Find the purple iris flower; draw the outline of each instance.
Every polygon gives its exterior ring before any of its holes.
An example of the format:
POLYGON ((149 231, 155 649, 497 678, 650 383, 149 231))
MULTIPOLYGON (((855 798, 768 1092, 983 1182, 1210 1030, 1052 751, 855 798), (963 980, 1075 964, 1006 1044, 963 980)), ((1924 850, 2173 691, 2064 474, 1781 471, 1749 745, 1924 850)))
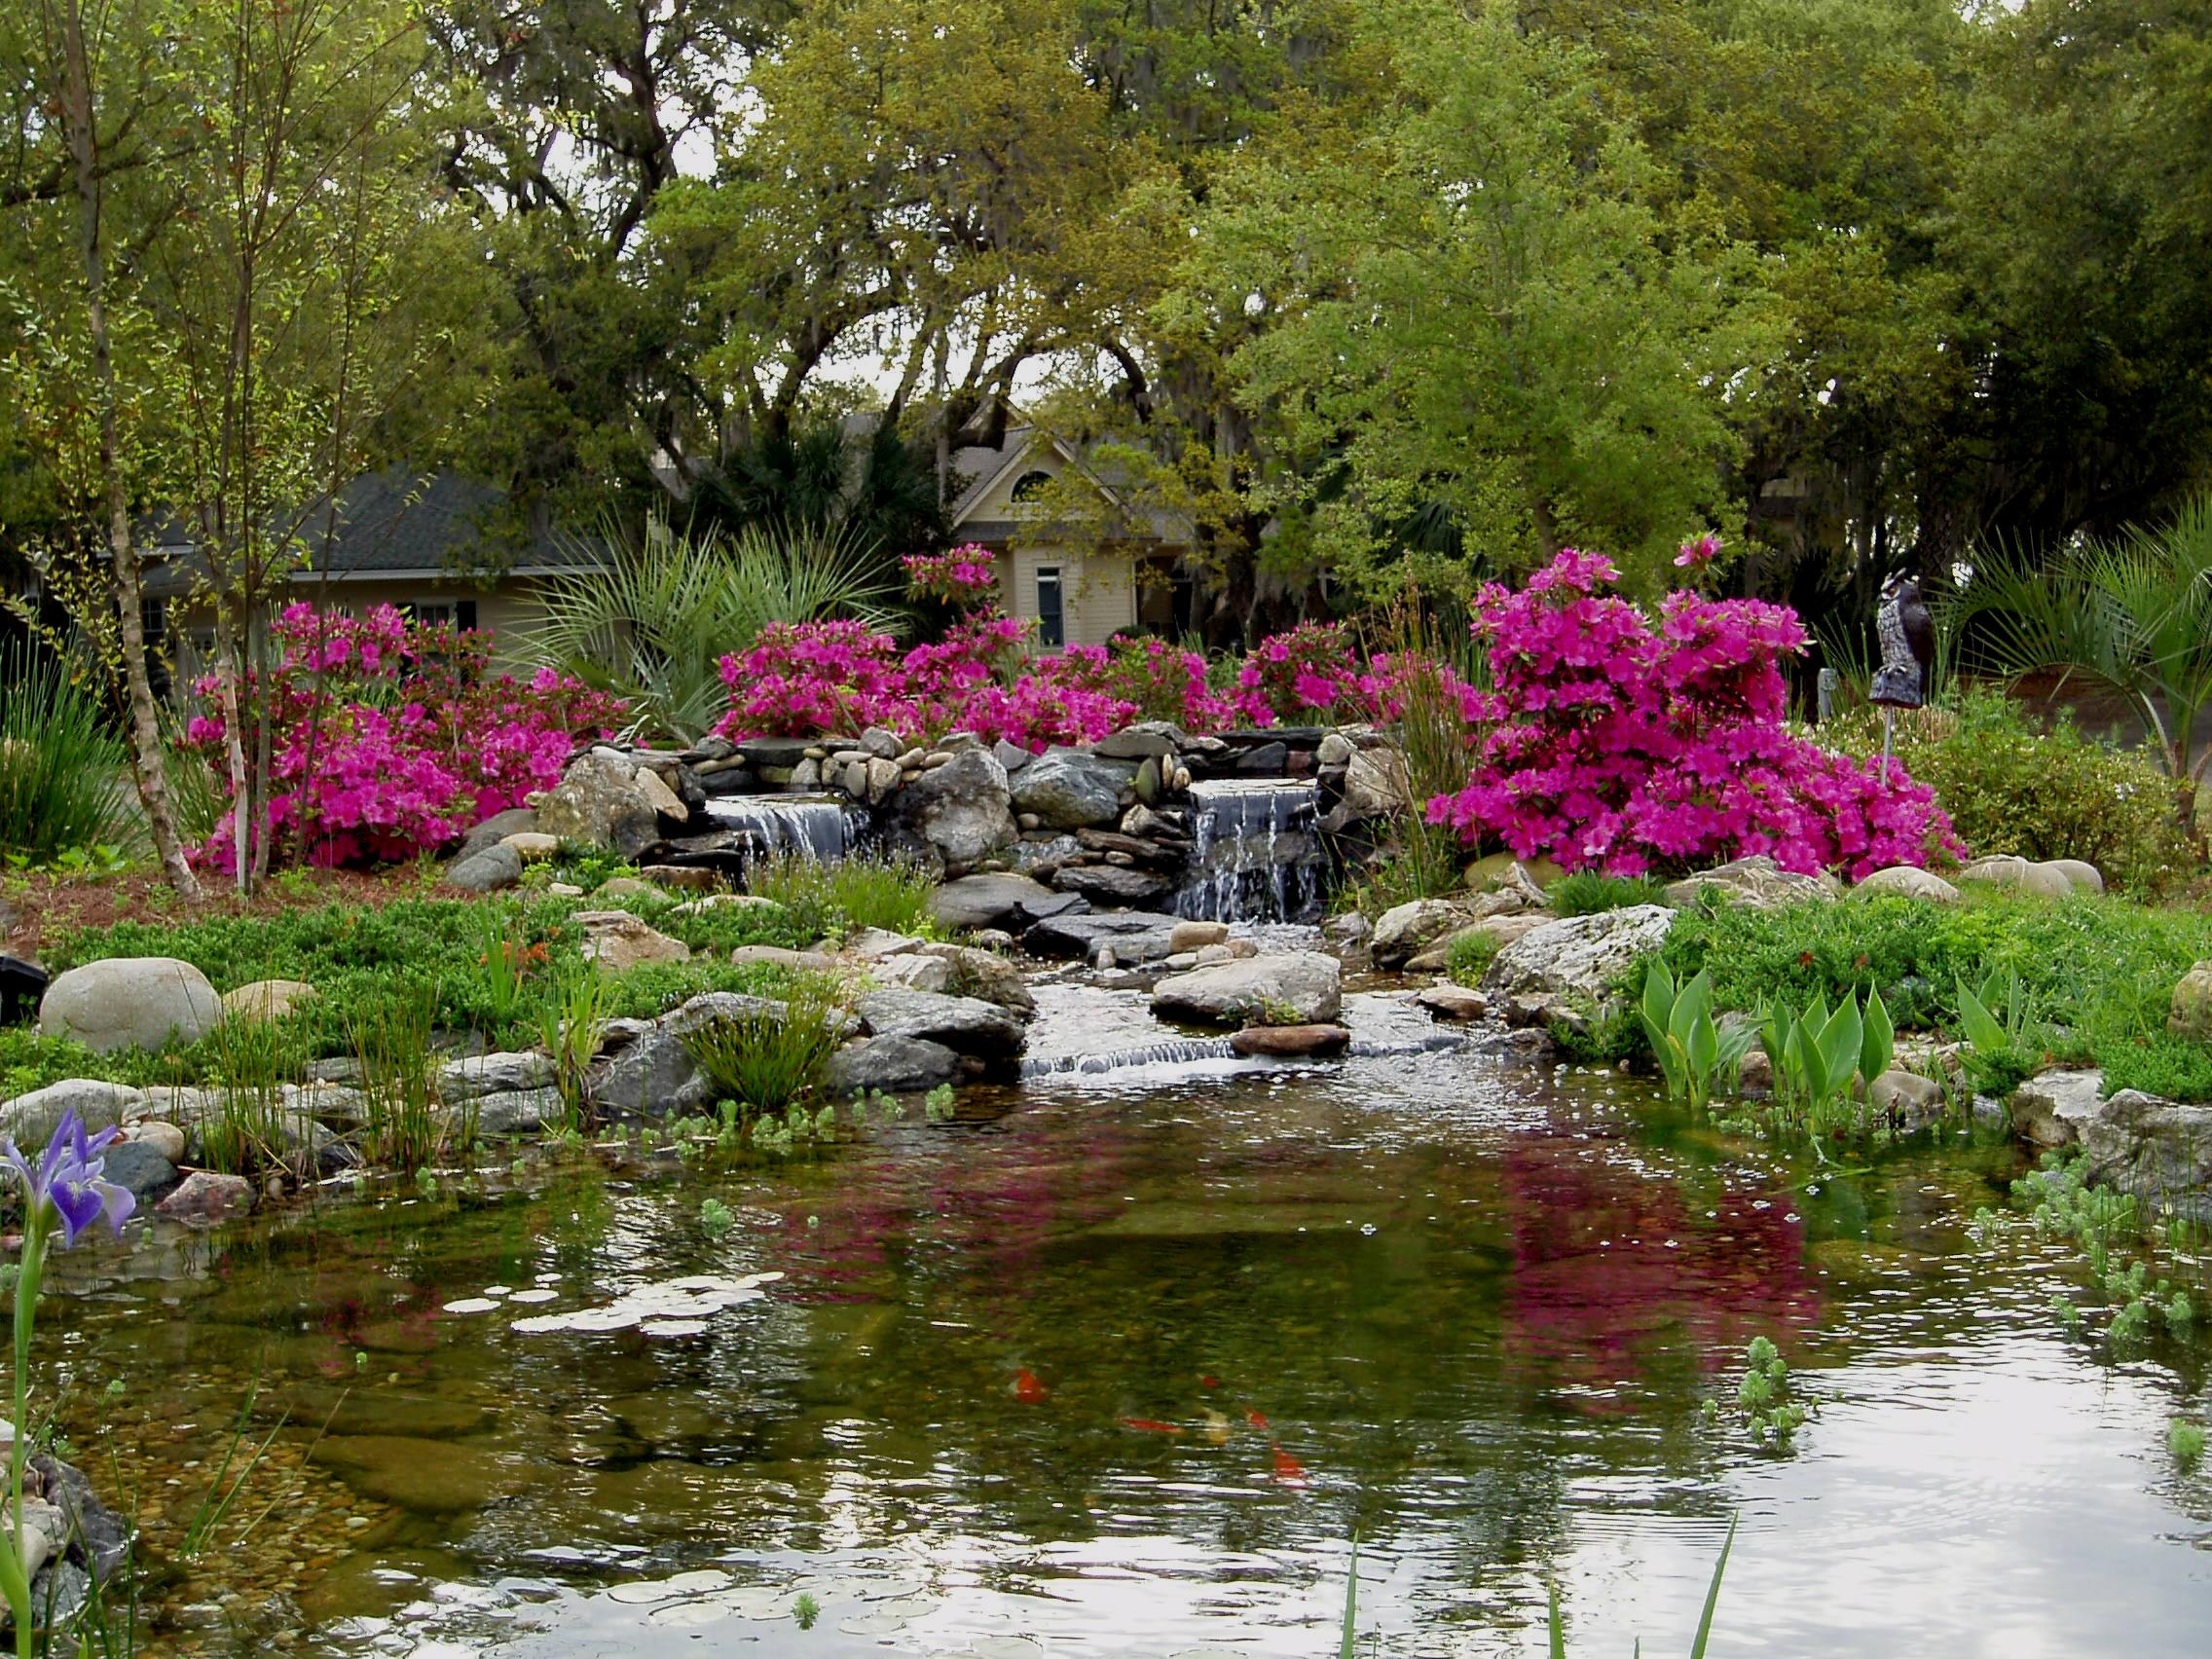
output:
POLYGON ((119 1235, 123 1222, 132 1211, 135 1201, 130 1192, 103 1178, 103 1152, 119 1137, 120 1129, 110 1127, 89 1136, 78 1113, 73 1108, 64 1113, 35 1169, 11 1139, 0 1139, 0 1155, 13 1168, 23 1189, 27 1212, 35 1217, 42 1205, 50 1202, 61 1225, 63 1248, 71 1246, 88 1227, 104 1217, 119 1235))

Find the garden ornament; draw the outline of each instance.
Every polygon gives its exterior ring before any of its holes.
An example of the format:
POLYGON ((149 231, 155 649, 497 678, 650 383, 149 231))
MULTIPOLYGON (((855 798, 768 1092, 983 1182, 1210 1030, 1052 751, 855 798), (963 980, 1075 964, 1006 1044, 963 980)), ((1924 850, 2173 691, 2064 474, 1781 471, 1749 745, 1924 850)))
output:
POLYGON ((1877 611, 1876 630, 1881 659, 1871 681, 1870 699, 1884 708, 1884 746, 1880 772, 1887 784, 1896 709, 1924 707, 1936 648, 1934 620, 1916 582, 1908 572, 1899 571, 1884 583, 1877 611))

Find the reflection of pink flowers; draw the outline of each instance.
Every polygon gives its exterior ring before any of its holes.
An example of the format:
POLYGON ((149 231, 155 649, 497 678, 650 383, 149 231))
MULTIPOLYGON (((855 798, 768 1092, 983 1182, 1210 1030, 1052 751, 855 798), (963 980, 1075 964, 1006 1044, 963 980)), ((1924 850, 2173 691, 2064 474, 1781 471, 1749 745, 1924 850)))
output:
POLYGON ((1717 535, 1709 533, 1681 545, 1673 563, 1678 568, 1696 571, 1702 570, 1711 565, 1722 550, 1722 541, 1717 535))
POLYGON ((1780 657, 1802 648, 1806 635, 1794 611, 1752 600, 1711 601, 1688 591, 1668 595, 1657 621, 1605 589, 1618 575, 1604 560, 1567 550, 1516 594, 1493 583, 1478 595, 1476 633, 1489 642, 1496 691, 1470 702, 1496 723, 1485 737, 1466 787, 1428 803, 1430 822, 1455 826, 1471 843, 1494 839, 1521 857, 1550 856, 1566 866, 1631 875, 1653 867, 1765 854, 1789 870, 1846 869, 1856 878, 1892 864, 1922 864, 1935 851, 1959 846, 1930 791, 1892 766, 1886 786, 1871 769, 1788 731, 1780 657))

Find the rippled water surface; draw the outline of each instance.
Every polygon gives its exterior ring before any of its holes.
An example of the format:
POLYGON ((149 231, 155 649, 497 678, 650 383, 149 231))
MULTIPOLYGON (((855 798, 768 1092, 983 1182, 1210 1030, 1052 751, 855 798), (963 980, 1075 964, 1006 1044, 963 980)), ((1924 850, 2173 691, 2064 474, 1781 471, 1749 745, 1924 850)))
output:
MULTIPOLYGON (((63 1414, 84 1459, 172 1553, 240 1415, 274 1441, 204 1555, 161 1585, 177 1646, 267 1648, 344 1653, 974 1655, 1333 1655, 1356 1530, 1363 1641, 1385 1655, 1540 1654, 1545 1589, 1557 1584, 1577 1655, 1684 1652, 1730 1516, 1741 1517, 1714 1654, 2197 1654, 2212 1644, 2212 1483, 2173 1473, 2164 1425, 2199 1378, 2176 1352, 2114 1369, 2063 1336, 2049 1305, 2078 1270, 2019 1230, 1978 1243, 1967 1226, 2019 1169, 2007 1146, 1910 1147, 1843 1176, 1665 1120, 1640 1084, 1520 1067, 1482 1048, 1409 1052, 1432 1028, 1385 997, 1356 1014, 1369 1052, 1322 1069, 1210 1060, 1045 1075, 939 1127, 910 1121, 816 1159, 717 1175, 631 1161, 490 1172, 479 1190, 333 1199, 235 1230, 68 1257, 42 1330, 75 1382, 63 1414), (1820 1414, 1783 1458, 1700 1417, 1758 1334, 1775 1337, 1820 1414), (516 1329, 643 1292, 653 1309, 644 1329, 516 1329), (699 1219, 711 1194, 735 1215, 719 1238, 699 1219)), ((1130 1051, 1161 1037, 1135 998, 1051 992, 1036 1046, 1046 1055, 1130 1051)))

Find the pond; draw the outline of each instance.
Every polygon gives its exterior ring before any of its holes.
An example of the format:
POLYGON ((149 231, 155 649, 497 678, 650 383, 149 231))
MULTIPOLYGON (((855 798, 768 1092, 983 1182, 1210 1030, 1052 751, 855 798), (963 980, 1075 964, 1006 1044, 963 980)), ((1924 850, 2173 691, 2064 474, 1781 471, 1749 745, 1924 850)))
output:
MULTIPOLYGON (((1496 1041, 1424 1050, 1426 1019, 1382 994, 1354 999, 1360 1051, 1318 1068, 1195 1057, 1041 1074, 935 1126, 913 1118, 819 1156, 718 1174, 648 1161, 527 1163, 436 1190, 342 1195, 209 1235, 164 1228, 137 1249, 82 1250, 60 1262, 42 1331, 73 1385, 63 1415, 85 1466, 173 1558, 241 1419, 274 1442, 198 1557, 159 1583, 168 1650, 546 1656, 752 1651, 824 1656, 1334 1655, 1356 1531, 1362 1653, 1538 1654, 1553 1585, 1578 1655, 1685 1652, 1731 1516, 1741 1524, 1719 1601, 1715 1655, 2200 1653, 2212 1606, 2212 1483, 2173 1472, 2164 1428, 2194 1374, 2184 1353, 2115 1367, 2065 1336, 2050 1305, 2082 1272, 2067 1248, 1971 1225, 2022 1166, 2009 1145, 1962 1137, 1896 1150, 1845 1173, 1680 1122, 1637 1081, 1518 1061, 1496 1041), (1782 1456, 1754 1447, 1734 1402, 1747 1344, 1774 1339, 1818 1413, 1782 1456)), ((1134 1052, 1161 1035, 1132 993, 1048 990, 1036 1045, 1045 1057, 1134 1052)))

